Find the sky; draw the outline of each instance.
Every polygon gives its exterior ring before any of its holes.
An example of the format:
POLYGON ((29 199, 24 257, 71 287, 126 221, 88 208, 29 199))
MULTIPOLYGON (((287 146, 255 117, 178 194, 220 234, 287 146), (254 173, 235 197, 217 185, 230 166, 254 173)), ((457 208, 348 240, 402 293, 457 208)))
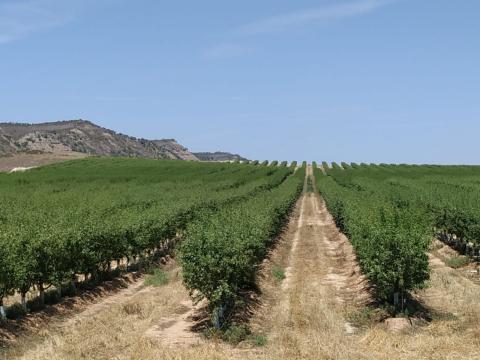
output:
POLYGON ((174 138, 193 151, 228 151, 241 154, 251 159, 403 163, 480 164, 480 1, 476 0, 201 0, 158 1, 154 0, 0 0, 0 122, 38 122, 74 119, 84 119, 129 135, 151 139, 174 138))

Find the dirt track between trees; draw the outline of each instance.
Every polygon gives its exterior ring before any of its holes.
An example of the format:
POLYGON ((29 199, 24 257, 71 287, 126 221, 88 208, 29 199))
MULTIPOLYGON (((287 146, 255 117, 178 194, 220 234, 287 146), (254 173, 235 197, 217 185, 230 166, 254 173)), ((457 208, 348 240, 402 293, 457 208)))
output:
POLYGON ((295 233, 288 266, 286 272, 286 278, 283 283, 284 299, 282 306, 286 307, 286 311, 292 313, 289 317, 295 321, 295 314, 301 314, 300 309, 296 309, 296 304, 304 304, 310 297, 320 301, 325 300, 335 303, 336 307, 356 305, 360 306, 366 304, 370 301, 369 294, 367 290, 368 284, 362 275, 356 261, 353 249, 347 239, 337 229, 320 196, 315 193, 306 193, 301 200, 300 214, 295 233))

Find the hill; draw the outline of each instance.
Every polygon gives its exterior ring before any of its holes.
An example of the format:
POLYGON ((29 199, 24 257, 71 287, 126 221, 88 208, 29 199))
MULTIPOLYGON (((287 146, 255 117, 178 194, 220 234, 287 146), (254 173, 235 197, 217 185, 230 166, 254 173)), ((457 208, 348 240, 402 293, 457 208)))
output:
POLYGON ((173 139, 152 140, 140 139, 115 132, 84 120, 67 121, 33 124, 0 123, 0 156, 6 156, 21 153, 39 153, 58 154, 79 153, 102 156, 117 156, 188 160, 198 161, 198 158, 173 139))
POLYGON ((199 160, 204 161, 247 161, 247 159, 237 154, 233 154, 226 152, 195 152, 197 153, 193 153, 199 160))

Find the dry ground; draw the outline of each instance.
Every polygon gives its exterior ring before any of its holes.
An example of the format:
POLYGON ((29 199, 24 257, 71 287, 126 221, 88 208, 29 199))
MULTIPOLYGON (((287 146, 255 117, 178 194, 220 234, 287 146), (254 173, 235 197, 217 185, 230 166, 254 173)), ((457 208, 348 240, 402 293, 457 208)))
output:
POLYGON ((0 172, 7 172, 15 168, 20 167, 34 167, 46 165, 59 162, 83 158, 89 155, 86 154, 74 152, 67 152, 63 153, 59 153, 53 154, 54 153, 36 154, 18 154, 10 156, 4 156, 0 157, 0 172))
POLYGON ((339 233, 318 194, 306 193, 300 199, 288 228, 269 258, 263 265, 259 280, 261 292, 260 302, 250 322, 253 333, 267 336, 267 343, 263 348, 244 343, 236 348, 220 342, 207 341, 189 329, 195 324, 192 318, 196 313, 182 284, 178 267, 171 265, 169 283, 161 287, 137 287, 132 291, 117 294, 112 300, 102 300, 102 303, 54 326, 48 326, 37 341, 14 347, 5 353, 6 358, 43 359, 263 359, 451 359, 480 359, 480 287, 446 266, 442 261, 432 256, 432 277, 429 288, 414 294, 434 318, 431 322, 420 322, 401 334, 388 331, 382 323, 364 322, 368 326, 359 328, 349 322, 353 314, 369 313, 361 310, 371 301, 367 283, 359 271, 352 249, 346 238, 339 233), (285 267, 286 278, 281 282, 272 275, 273 267, 285 267))

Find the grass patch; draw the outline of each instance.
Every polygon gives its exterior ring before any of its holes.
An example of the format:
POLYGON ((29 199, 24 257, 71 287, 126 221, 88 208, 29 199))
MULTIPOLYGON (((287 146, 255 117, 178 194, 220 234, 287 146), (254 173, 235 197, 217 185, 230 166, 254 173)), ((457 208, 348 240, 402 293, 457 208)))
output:
POLYGON ((168 283, 168 275, 161 269, 154 269, 152 273, 147 277, 144 284, 147 286, 152 286, 156 287, 158 286, 162 286, 168 283))
MULTIPOLYGON (((223 341, 232 345, 237 345, 244 341, 248 341, 254 344, 260 344, 264 341, 266 344, 266 339, 262 340, 262 337, 253 335, 247 325, 231 324, 222 329, 216 329, 212 327, 206 329, 203 333, 206 339, 217 341, 219 340, 223 341)), ((262 345, 256 345, 259 346, 264 346, 262 345)))
POLYGON ((453 314, 449 312, 432 312, 431 317, 433 322, 434 321, 449 321, 449 322, 458 320, 458 317, 453 314))
POLYGON ((143 306, 143 304, 134 302, 135 303, 130 303, 123 305, 122 309, 124 313, 128 316, 134 316, 140 319, 147 319, 151 314, 151 308, 143 306))
POLYGON ((265 346, 267 343, 267 339, 264 335, 256 334, 251 334, 248 339, 254 346, 261 347, 265 346))
POLYGON ((236 324, 229 326, 223 333, 222 338, 224 341, 229 343, 233 345, 236 345, 243 341, 247 339, 247 338, 250 334, 250 331, 247 326, 243 325, 234 325, 236 324))
POLYGON ((469 259, 465 256, 459 256, 457 257, 450 258, 445 261, 445 264, 450 267, 455 269, 460 268, 469 264, 469 259))
POLYGON ((286 275, 285 276, 285 271, 282 267, 278 266, 274 266, 272 269, 271 273, 274 278, 280 281, 285 279, 286 275))
POLYGON ((385 309, 365 307, 364 308, 348 313, 346 317, 347 321, 357 328, 364 328, 369 327, 380 322, 389 317, 389 313, 385 309))

